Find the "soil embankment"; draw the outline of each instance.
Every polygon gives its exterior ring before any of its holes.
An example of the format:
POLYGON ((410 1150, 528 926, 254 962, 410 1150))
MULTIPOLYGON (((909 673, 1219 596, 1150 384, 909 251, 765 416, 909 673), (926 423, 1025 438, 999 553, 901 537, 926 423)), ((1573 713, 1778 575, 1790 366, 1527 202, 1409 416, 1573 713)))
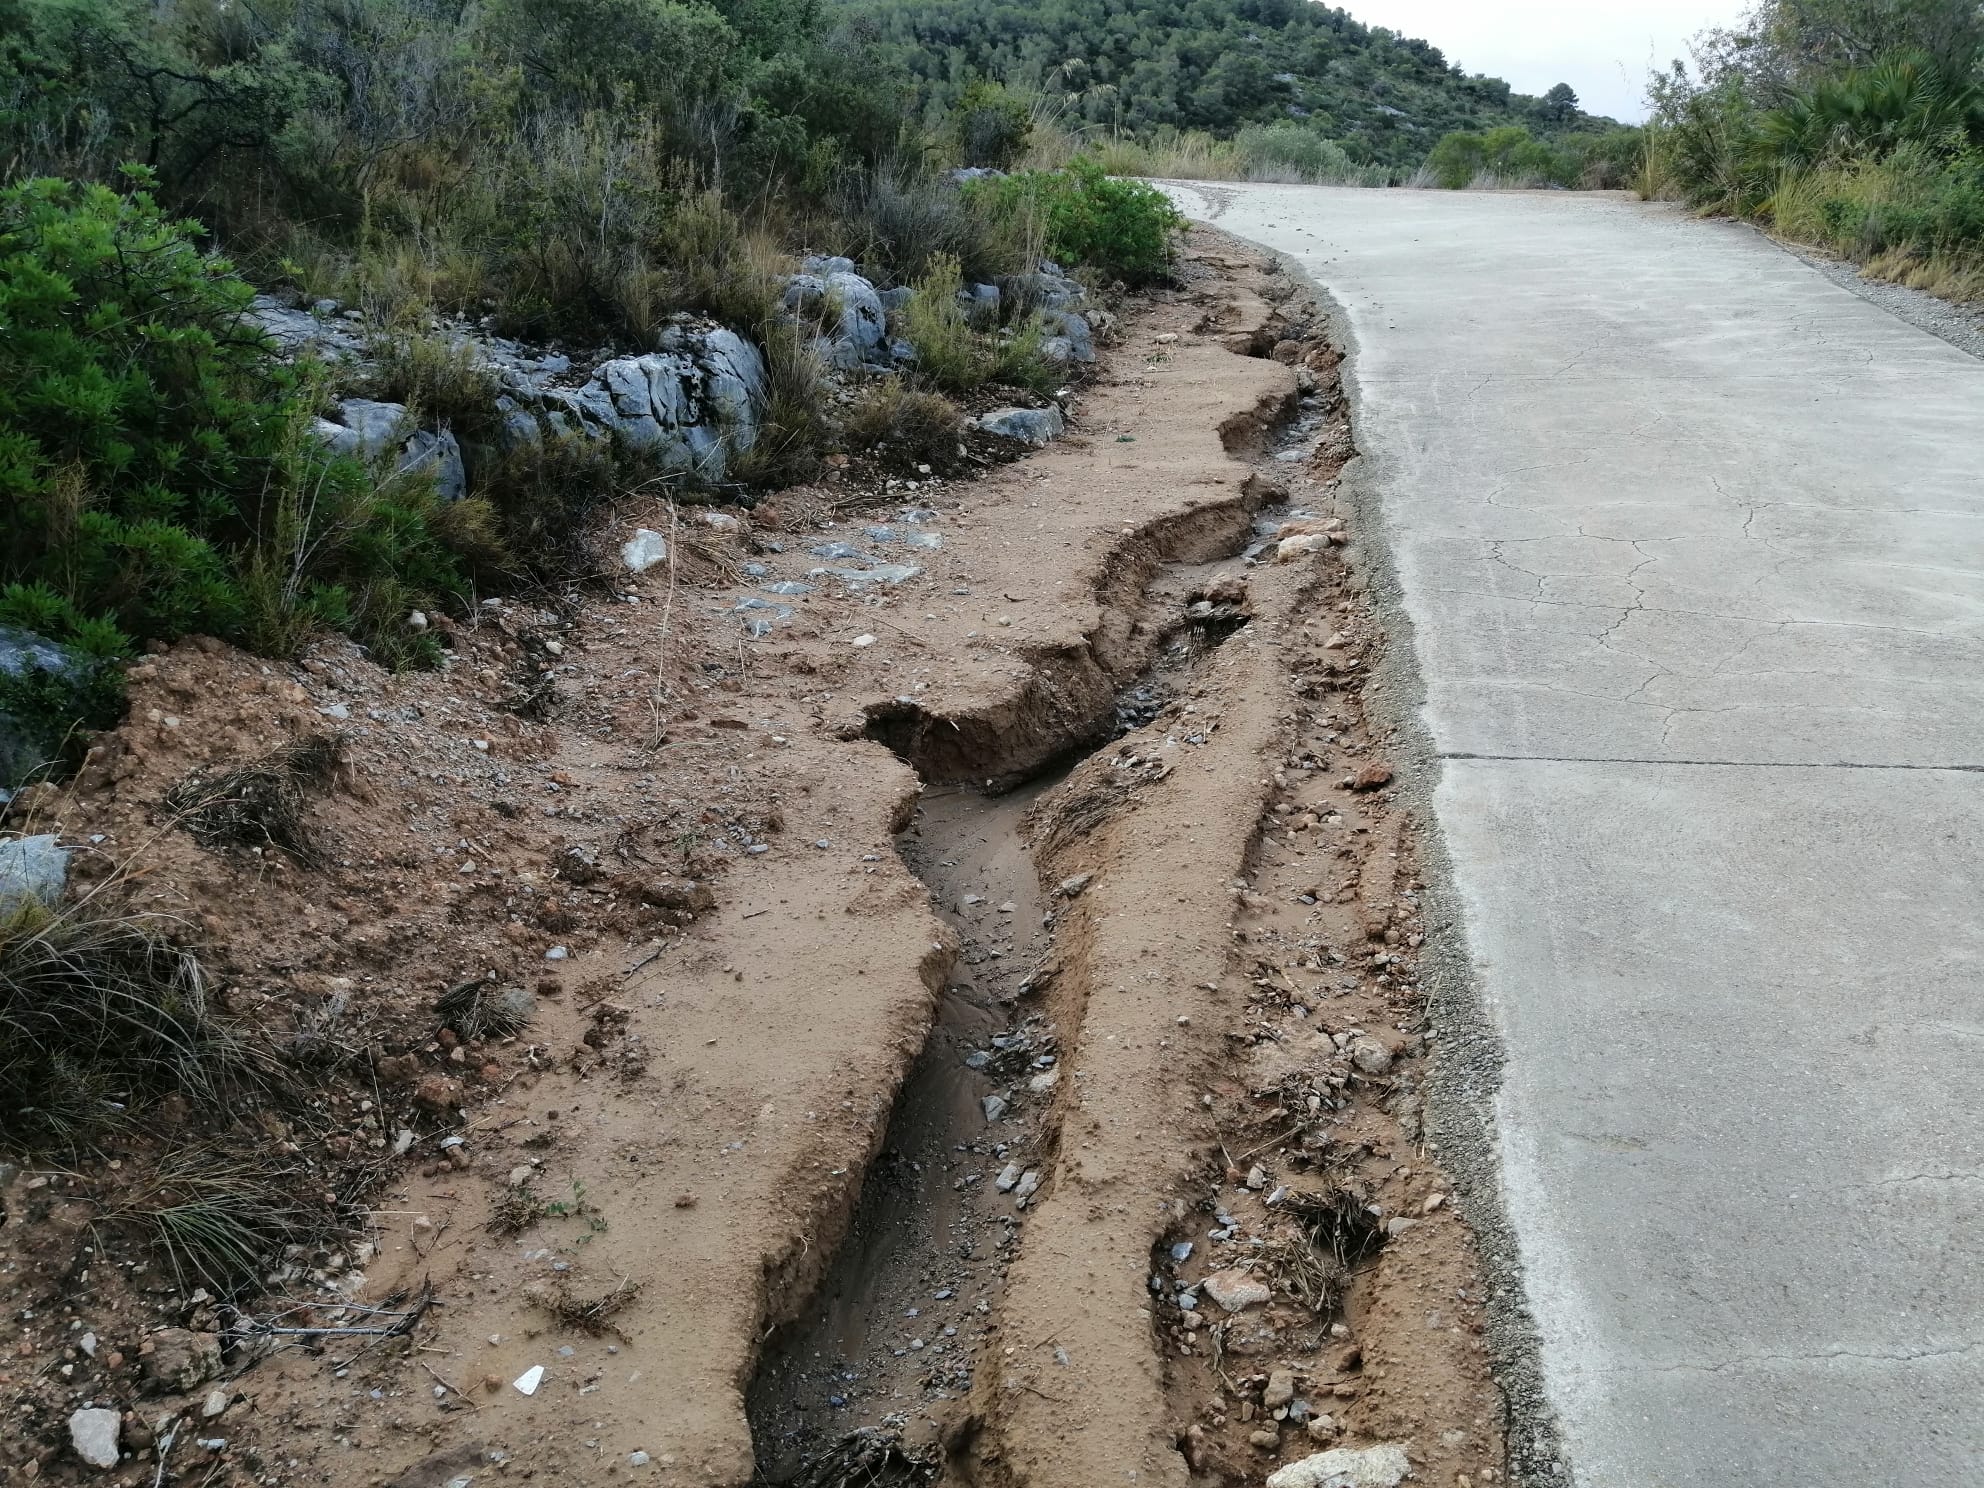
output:
POLYGON ((12 1373, 38 1472, 68 1475, 61 1425, 83 1395, 131 1407, 136 1431, 225 1398, 167 1476, 429 1488, 484 1474, 705 1485, 882 1478, 1046 1485, 1142 1480, 1250 1482, 1326 1446, 1400 1443, 1424 1480, 1495 1482, 1502 1446, 1470 1244, 1419 1128, 1429 1030, 1415 968, 1424 936, 1412 834, 1360 691, 1383 642, 1362 596, 1335 481, 1354 447, 1321 317, 1259 256, 1203 234, 1186 255, 1184 285, 1134 304, 1065 441, 974 480, 800 489, 747 517, 628 513, 668 537, 673 559, 598 595, 488 607, 454 634, 447 672, 392 679, 337 646, 289 668, 188 644, 139 668, 134 712, 72 789, 21 807, 114 862, 141 859, 157 904, 204 925, 236 1012, 318 1041, 334 1093, 268 1124, 301 1183, 366 1196, 347 1242, 294 1255, 271 1304, 227 1309, 177 1278, 123 1271, 75 1284, 91 1223, 126 1202, 115 1173, 36 1174, 8 1194, 6 1301, 18 1335, 12 1373), (318 732, 338 738, 338 770, 309 803, 315 854, 209 850, 158 819, 166 790, 318 732), (225 1362, 161 1394, 145 1372, 163 1326, 222 1337, 225 1362), (271 1332, 362 1323, 350 1303, 420 1312, 406 1337, 271 1332), (457 1027, 464 985, 522 1004, 524 1027, 457 1027))

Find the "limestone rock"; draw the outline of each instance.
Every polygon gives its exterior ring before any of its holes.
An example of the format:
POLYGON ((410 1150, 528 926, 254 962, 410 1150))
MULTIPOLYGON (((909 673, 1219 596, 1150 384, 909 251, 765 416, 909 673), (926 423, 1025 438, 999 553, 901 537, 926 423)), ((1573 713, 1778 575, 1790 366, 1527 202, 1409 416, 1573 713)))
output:
POLYGON ((1395 1488, 1409 1473, 1410 1465, 1405 1449, 1399 1445, 1389 1443, 1362 1449, 1336 1448, 1313 1455, 1279 1469, 1267 1478, 1267 1488, 1395 1488))
POLYGON ((976 422, 981 430, 1038 447, 1045 445, 1065 432, 1065 421, 1058 406, 1051 405, 1043 409, 1003 408, 981 416, 976 422))
POLYGON ((114 1409, 90 1408, 74 1411, 68 1419, 71 1442, 76 1453, 86 1464, 101 1469, 113 1468, 118 1464, 121 1429, 121 1414, 114 1409))
POLYGON ((174 1327, 159 1330, 148 1339, 152 1351, 144 1356, 143 1374, 146 1385, 154 1393, 188 1393, 219 1373, 221 1366, 220 1340, 216 1334, 174 1327))

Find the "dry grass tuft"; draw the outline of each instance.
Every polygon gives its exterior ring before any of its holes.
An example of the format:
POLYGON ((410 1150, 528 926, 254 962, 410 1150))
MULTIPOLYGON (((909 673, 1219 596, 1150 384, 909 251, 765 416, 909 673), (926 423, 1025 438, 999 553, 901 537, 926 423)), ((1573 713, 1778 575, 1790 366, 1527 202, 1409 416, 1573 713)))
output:
POLYGON ((196 955, 173 941, 177 923, 117 909, 97 894, 57 911, 29 904, 0 921, 0 1130, 10 1143, 70 1145, 106 1128, 126 1124, 154 1100, 173 1093, 202 1109, 219 1109, 259 1080, 259 1071, 239 1039, 210 1015, 205 974, 196 955))
POLYGON ((789 1488, 917 1488, 936 1480, 937 1465, 920 1461, 908 1454, 898 1433, 877 1428, 859 1428, 809 1460, 798 1475, 789 1480, 789 1488))
POLYGON ((305 1165, 236 1157, 203 1147, 178 1155, 162 1168, 145 1193, 113 1210, 111 1219, 138 1225, 163 1254, 182 1290, 198 1284, 220 1298, 233 1298, 261 1290, 267 1270, 288 1246, 315 1243, 330 1226, 330 1217, 301 1208, 295 1195, 322 1189, 321 1181, 307 1184, 305 1165))
POLYGON ((596 1337, 610 1334, 624 1341, 625 1335, 612 1320, 638 1297, 642 1289, 641 1283, 623 1279, 615 1288, 597 1297, 585 1298, 574 1295, 568 1285, 561 1283, 538 1294, 533 1300, 565 1326, 578 1329, 596 1337))
POLYGON ((249 764, 211 777, 197 772, 171 788, 162 799, 166 810, 203 846, 216 851, 235 846, 253 850, 280 849, 303 866, 316 866, 323 860, 303 818, 307 791, 327 783, 336 765, 340 739, 312 733, 249 764))
POLYGON ((436 1013, 464 1040, 511 1036, 523 1030, 531 1021, 535 1008, 533 995, 523 989, 498 985, 485 978, 478 978, 453 986, 436 1001, 436 1013))

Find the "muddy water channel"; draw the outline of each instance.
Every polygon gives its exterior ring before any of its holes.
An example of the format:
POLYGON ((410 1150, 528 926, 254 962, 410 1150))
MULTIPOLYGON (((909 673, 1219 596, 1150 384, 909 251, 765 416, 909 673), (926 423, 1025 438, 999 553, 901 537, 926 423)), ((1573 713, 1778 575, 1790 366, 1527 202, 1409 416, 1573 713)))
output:
POLYGON ((995 1309, 1006 1263, 1046 1153, 1041 1148, 1042 1119, 1060 1076, 1056 1041, 1029 996, 1049 952, 1052 902, 1041 889, 1021 835, 1025 813, 1053 778, 993 798, 956 788, 930 789, 897 846, 908 864, 931 889, 934 907, 957 932, 962 945, 926 1044, 895 1109, 883 1151, 867 1174, 853 1228, 811 1309, 770 1343, 748 1400, 763 1478, 791 1482, 861 1427, 897 1432, 912 1452, 934 1441, 947 1411, 969 1393, 973 1358, 995 1309))

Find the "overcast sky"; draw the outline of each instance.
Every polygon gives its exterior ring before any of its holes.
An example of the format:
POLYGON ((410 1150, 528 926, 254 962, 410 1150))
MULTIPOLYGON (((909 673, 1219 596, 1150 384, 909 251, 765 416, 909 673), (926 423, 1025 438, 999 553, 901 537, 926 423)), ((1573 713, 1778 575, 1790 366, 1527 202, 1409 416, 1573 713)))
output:
POLYGON ((1506 79, 1519 91, 1538 95, 1559 81, 1571 83, 1587 111, 1634 122, 1644 118, 1643 91, 1650 60, 1663 69, 1673 57, 1685 55, 1685 41, 1707 26, 1730 24, 1749 7, 1741 0, 1332 0, 1361 22, 1427 40, 1470 73, 1484 73, 1506 79))

